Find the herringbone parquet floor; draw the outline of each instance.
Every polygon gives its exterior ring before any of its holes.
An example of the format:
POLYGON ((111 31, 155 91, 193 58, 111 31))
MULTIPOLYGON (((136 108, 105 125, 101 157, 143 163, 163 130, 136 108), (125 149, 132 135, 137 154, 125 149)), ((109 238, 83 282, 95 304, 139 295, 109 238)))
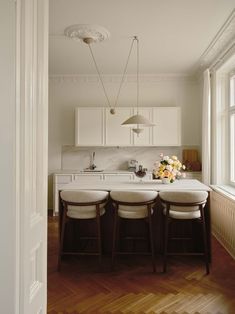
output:
POLYGON ((204 262, 194 257, 170 257, 168 274, 161 273, 161 261, 159 256, 157 263, 157 274, 152 274, 150 257, 125 257, 119 258, 115 272, 110 272, 110 259, 106 256, 100 269, 96 257, 84 257, 80 258, 68 257, 63 260, 61 272, 56 272, 57 256, 57 219, 50 216, 49 221, 48 270, 48 314, 75 314, 79 313, 90 314, 132 314, 136 313, 186 314, 190 313, 199 314, 235 314, 235 262, 218 243, 214 238, 212 244, 212 254, 213 262, 211 266, 211 275, 205 276, 204 262))

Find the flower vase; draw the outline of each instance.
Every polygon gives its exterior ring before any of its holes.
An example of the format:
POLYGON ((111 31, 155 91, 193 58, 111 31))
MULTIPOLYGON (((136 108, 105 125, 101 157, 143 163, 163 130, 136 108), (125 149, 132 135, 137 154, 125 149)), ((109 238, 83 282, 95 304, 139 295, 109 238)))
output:
POLYGON ((169 178, 162 178, 162 183, 165 184, 170 184, 171 183, 169 178))

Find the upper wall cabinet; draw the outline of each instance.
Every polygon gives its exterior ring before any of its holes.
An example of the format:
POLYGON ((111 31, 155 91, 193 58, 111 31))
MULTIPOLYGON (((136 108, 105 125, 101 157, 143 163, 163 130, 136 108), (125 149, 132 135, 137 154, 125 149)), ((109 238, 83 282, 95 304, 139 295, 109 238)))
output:
POLYGON ((179 107, 154 107, 153 110, 153 122, 156 124, 153 128, 153 146, 181 146, 181 111, 179 107))
POLYGON ((181 112, 179 107, 143 107, 139 108, 139 113, 140 113, 156 125, 152 127, 145 127, 143 132, 138 136, 130 130, 132 129, 121 125, 124 121, 134 114, 136 114, 136 111, 129 107, 117 107, 115 115, 111 115, 108 108, 92 107, 81 107, 76 108, 75 117, 75 145, 78 146, 155 146, 181 146, 181 112))
POLYGON ((104 145, 104 109, 99 107, 80 107, 75 109, 75 146, 99 146, 104 145))
POLYGON ((109 109, 106 109, 105 116, 106 126, 105 139, 105 144, 111 146, 117 146, 121 145, 124 146, 128 146, 132 145, 132 137, 131 130, 129 127, 125 127, 121 125, 124 121, 128 119, 132 114, 133 116, 133 112, 132 108, 128 107, 120 108, 116 108, 116 112, 114 115, 110 114, 109 109))

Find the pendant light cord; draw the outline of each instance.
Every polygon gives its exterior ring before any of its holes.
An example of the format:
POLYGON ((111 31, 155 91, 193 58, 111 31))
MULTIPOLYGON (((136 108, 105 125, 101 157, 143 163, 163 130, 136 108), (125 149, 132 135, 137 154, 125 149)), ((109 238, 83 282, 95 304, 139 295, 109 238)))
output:
POLYGON ((105 88, 100 72, 94 56, 92 49, 90 44, 88 44, 89 49, 93 60, 98 74, 103 90, 107 101, 108 106, 111 108, 110 102, 105 88))
MULTIPOLYGON (((138 57, 139 59, 138 53, 139 55, 138 48, 138 40, 137 36, 134 36, 129 51, 127 59, 125 66, 120 84, 115 102, 113 109, 115 108, 118 102, 118 101, 122 86, 123 85, 126 74, 129 61, 132 51, 134 43, 134 41, 137 41, 137 113, 138 111, 138 101, 139 95, 138 97, 139 91, 139 87, 138 76, 139 78, 138 69, 138 57)), ((103 80, 101 75, 96 61, 90 44, 91 43, 87 43, 93 60, 102 86, 109 108, 112 108, 111 105, 110 101, 105 88, 103 80)))
POLYGON ((117 95, 116 100, 114 105, 114 109, 115 108, 118 102, 119 97, 122 86, 124 82, 124 79, 126 75, 127 69, 129 62, 129 61, 133 47, 134 42, 135 40, 135 36, 132 41, 128 56, 125 66, 121 81, 117 95))
POLYGON ((134 40, 136 40, 137 46, 137 74, 136 72, 137 78, 137 116, 139 113, 139 40, 137 36, 136 37, 135 35, 134 40))

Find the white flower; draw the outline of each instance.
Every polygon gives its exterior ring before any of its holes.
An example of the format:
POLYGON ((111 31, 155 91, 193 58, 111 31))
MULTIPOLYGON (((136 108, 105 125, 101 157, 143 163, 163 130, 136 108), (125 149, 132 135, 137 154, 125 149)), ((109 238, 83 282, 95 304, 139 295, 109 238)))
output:
POLYGON ((169 164, 173 164, 173 160, 171 159, 169 159, 168 162, 169 164))
POLYGON ((169 156, 164 156, 163 159, 164 160, 168 161, 170 159, 169 156))
POLYGON ((170 165, 166 165, 166 170, 169 170, 167 171, 172 172, 173 171, 173 167, 170 165))

